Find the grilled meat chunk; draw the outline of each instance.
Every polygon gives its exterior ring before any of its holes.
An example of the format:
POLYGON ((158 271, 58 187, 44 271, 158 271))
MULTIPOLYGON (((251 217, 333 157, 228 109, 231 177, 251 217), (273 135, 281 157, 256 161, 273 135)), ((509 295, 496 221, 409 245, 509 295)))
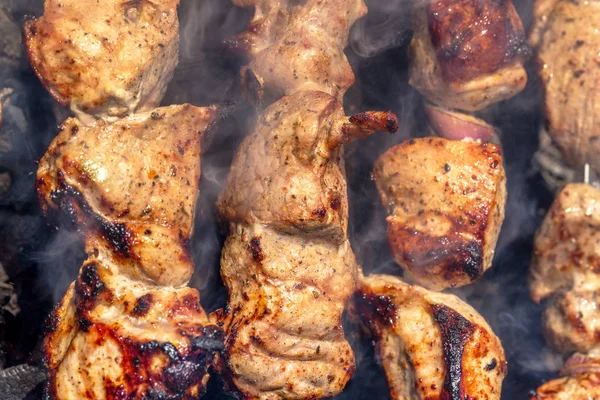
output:
POLYGON ((472 308, 454 295, 432 292, 417 286, 408 285, 396 277, 380 275, 374 275, 360 280, 352 309, 373 335, 379 359, 384 369, 390 390, 391 398, 395 400, 417 400, 470 399, 487 400, 500 399, 502 382, 507 372, 506 358, 500 341, 482 317, 472 308))
POLYGON ((552 295, 571 290, 582 292, 600 290, 600 282, 598 272, 600 264, 600 190, 585 184, 567 184, 558 195, 538 231, 536 235, 534 247, 534 258, 530 271, 530 291, 532 299, 537 302, 552 295))
POLYGON ((85 124, 92 124, 95 119, 114 120, 137 111, 147 111, 159 105, 178 62, 179 39, 177 11, 179 0, 105 0, 101 2, 76 0, 46 0, 43 17, 25 24, 25 40, 28 54, 32 67, 44 85, 58 102, 69 107, 85 124))
POLYGON ((37 185, 42 207, 46 213, 51 209, 60 209, 72 215, 73 197, 79 196, 85 203, 82 214, 74 215, 75 222, 85 225, 96 224, 112 237, 115 251, 125 256, 121 268, 136 278, 153 281, 160 285, 181 286, 190 279, 193 269, 186 246, 191 233, 200 169, 200 135, 191 133, 204 131, 216 115, 215 108, 197 108, 189 105, 160 108, 106 125, 87 127, 74 118, 66 120, 60 132, 40 162, 37 185), (174 260, 178 268, 172 268, 174 260))
POLYGON ((561 374, 563 377, 548 382, 539 387, 535 393, 531 395, 530 400, 586 400, 595 399, 600 397, 600 359, 594 356, 589 356, 581 354, 575 354, 567 360, 561 374))
POLYGON ((234 159, 226 186, 218 199, 217 206, 220 217, 229 222, 229 233, 221 257, 221 275, 229 291, 229 309, 214 316, 222 322, 226 331, 224 361, 220 368, 231 377, 229 384, 246 398, 267 399, 303 399, 333 396, 342 390, 354 371, 355 361, 353 352, 345 338, 341 323, 342 312, 355 287, 356 262, 347 237, 348 207, 341 144, 369 134, 378 129, 397 129, 397 118, 388 112, 364 113, 350 118, 344 117, 342 106, 334 97, 320 91, 302 91, 283 98, 266 109, 259 118, 254 130, 241 144, 234 159))
POLYGON ((395 259, 412 280, 430 289, 436 290, 468 284, 479 278, 491 265, 497 240, 504 217, 504 208, 506 199, 505 176, 500 148, 493 144, 483 144, 432 137, 421 139, 411 139, 390 149, 376 161, 373 174, 383 203, 388 209, 388 239, 395 259))
POLYGON ((530 39, 533 46, 537 47, 537 60, 538 72, 545 88, 544 102, 546 115, 545 128, 569 165, 578 168, 588 162, 596 172, 600 172, 600 159, 596 156, 600 151, 600 137, 597 131, 596 117, 600 116, 600 111, 598 70, 600 39, 598 32, 600 28, 600 1, 537 0, 534 7, 535 21, 530 39))
POLYGON ((432 103, 446 107, 469 111, 480 110, 493 103, 507 99, 519 92, 525 87, 527 76, 523 64, 530 51, 527 44, 522 24, 511 0, 504 1, 488 0, 433 0, 415 5, 413 20, 414 35, 410 47, 411 58, 410 73, 410 83, 432 103))
POLYGON ((59 399, 92 399, 197 398, 203 391, 208 377, 207 368, 215 351, 222 347, 221 330, 210 323, 199 303, 198 291, 184 287, 194 269, 187 243, 191 235, 200 171, 201 138, 216 116, 215 109, 183 105, 161 108, 121 120, 111 125, 84 126, 75 119, 67 120, 39 165, 37 187, 43 210, 46 214, 77 228, 85 235, 87 257, 76 280, 50 318, 44 345, 50 374, 48 386, 50 395, 59 399))
POLYGON ((546 339, 555 349, 564 353, 570 354, 576 351, 586 353, 600 350, 600 292, 596 290, 583 292, 573 291, 562 293, 554 297, 551 304, 545 310, 543 316, 543 326, 546 339))
POLYGON ((357 19, 366 14, 367 10, 363 0, 308 0, 304 2, 290 1, 255 0, 253 1, 237 1, 238 4, 247 6, 254 5, 256 9, 254 19, 247 30, 230 41, 231 47, 244 47, 250 60, 249 64, 242 70, 242 78, 248 87, 257 79, 264 93, 264 102, 268 104, 282 96, 291 94, 301 90, 319 90, 340 98, 354 82, 354 77, 349 63, 344 53, 350 27, 357 19))

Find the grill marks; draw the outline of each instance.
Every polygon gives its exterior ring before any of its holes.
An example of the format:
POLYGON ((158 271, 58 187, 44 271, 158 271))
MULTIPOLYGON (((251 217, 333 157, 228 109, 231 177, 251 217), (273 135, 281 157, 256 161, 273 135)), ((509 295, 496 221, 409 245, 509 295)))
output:
POLYGON ((446 372, 443 389, 440 398, 442 400, 463 400, 471 398, 465 393, 462 383, 463 374, 462 369, 462 359, 465 346, 472 337, 477 327, 455 311, 446 306, 432 303, 431 308, 435 322, 439 325, 441 331, 446 372))

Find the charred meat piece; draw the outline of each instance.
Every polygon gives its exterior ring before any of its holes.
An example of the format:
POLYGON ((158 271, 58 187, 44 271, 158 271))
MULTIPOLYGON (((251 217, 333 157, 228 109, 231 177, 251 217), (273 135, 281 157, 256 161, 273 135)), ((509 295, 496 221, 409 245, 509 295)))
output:
POLYGON ((506 358, 500 341, 482 317, 471 307, 454 295, 432 292, 417 286, 411 286, 392 276, 376 275, 360 279, 352 310, 374 337, 377 352, 388 382, 392 400, 465 399, 500 400, 502 382, 507 372, 506 358))
POLYGON ((548 382, 539 387, 536 392, 531 395, 530 400, 586 400, 595 399, 600 397, 600 359, 596 357, 579 354, 575 354, 568 359, 562 372, 563 377, 548 382))
POLYGON ((214 316, 224 323, 226 350, 223 354, 222 372, 229 375, 230 389, 240 391, 245 398, 266 399, 303 399, 329 397, 341 392, 355 369, 354 354, 344 335, 340 319, 345 305, 355 289, 356 262, 347 237, 348 207, 346 183, 342 154, 342 144, 371 133, 376 129, 395 130, 398 122, 393 114, 385 112, 363 113, 349 119, 344 116, 341 104, 332 96, 319 91, 302 91, 283 98, 266 109, 261 115, 253 131, 241 144, 234 159, 226 186, 218 199, 217 206, 220 217, 229 222, 229 233, 221 257, 221 275, 229 291, 229 309, 214 316))
POLYGON ((600 160, 597 155, 600 151, 600 137, 597 131, 597 118, 600 114, 598 70, 600 39, 597 32, 600 27, 600 3, 593 1, 580 2, 552 0, 537 0, 534 10, 535 21, 530 39, 533 46, 537 47, 537 60, 538 72, 545 88, 544 102, 546 115, 546 129, 568 164, 573 167, 579 168, 589 162, 595 171, 600 172, 600 160))
POLYGON ((523 63, 530 53, 526 40, 522 24, 511 0, 504 1, 490 0, 435 0, 416 3, 413 16, 414 35, 410 47, 411 58, 410 75, 410 83, 431 102, 441 106, 468 111, 479 111, 491 104, 511 97, 522 90, 525 86, 527 78, 523 63))
POLYGON ((357 19, 366 14, 367 10, 363 0, 308 0, 304 2, 292 1, 254 0, 256 1, 237 1, 238 5, 255 6, 255 16, 250 26, 246 31, 230 41, 231 46, 244 48, 250 60, 248 66, 242 69, 242 79, 249 88, 257 80, 265 97, 263 101, 268 104, 284 95, 289 95, 300 90, 319 90, 340 98, 354 82, 354 76, 344 52, 350 27, 357 19))
POLYGON ((146 111, 158 106, 165 92, 178 61, 179 38, 177 12, 178 0, 105 0, 101 2, 76 0, 45 0, 44 16, 25 24, 25 42, 32 67, 44 85, 58 102, 69 107, 85 124, 92 124, 95 119, 114 120, 137 111, 146 111))
POLYGON ((600 265, 600 190, 585 184, 567 184, 557 196, 536 235, 534 247, 534 258, 530 271, 530 290, 532 299, 537 302, 552 295, 572 290, 580 292, 600 290, 600 283, 598 269, 600 265))
POLYGON ((178 286, 186 283, 194 270, 186 248, 186 241, 191 233, 200 168, 201 135, 194 132, 204 132, 216 116, 216 108, 199 108, 189 105, 160 108, 106 125, 87 127, 74 118, 68 119, 42 159, 38 170, 37 189, 44 212, 58 210, 72 218, 74 223, 98 228, 112 240, 114 251, 124 256, 123 270, 140 279, 150 280, 162 285, 178 286), (174 260, 178 268, 172 268, 174 260))
POLYGON ((200 171, 201 138, 216 116, 215 108, 201 108, 183 105, 161 108, 121 120, 111 125, 84 126, 75 119, 67 120, 39 165, 37 187, 43 211, 56 222, 79 229, 85 236, 87 257, 75 282, 50 317, 44 344, 50 375, 48 389, 51 396, 59 399, 174 398, 195 399, 203 392, 208 378, 207 369, 215 352, 222 347, 222 332, 210 323, 200 305, 198 291, 184 287, 194 270, 187 243, 191 235, 200 171))
POLYGON ((497 240, 503 220, 506 197, 505 176, 500 148, 496 145, 473 142, 456 141, 433 137, 421 139, 411 139, 390 149, 376 161, 373 174, 383 203, 388 209, 388 239, 396 261, 414 281, 432 290, 436 290, 465 285, 478 279, 491 265, 497 240))

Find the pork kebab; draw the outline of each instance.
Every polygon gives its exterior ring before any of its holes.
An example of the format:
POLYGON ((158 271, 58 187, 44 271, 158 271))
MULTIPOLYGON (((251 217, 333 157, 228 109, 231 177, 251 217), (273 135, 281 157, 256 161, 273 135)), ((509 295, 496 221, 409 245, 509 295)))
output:
POLYGON ((58 399, 93 399, 198 398, 205 390, 213 354, 222 348, 222 331, 210 322, 200 305, 198 292, 185 286, 194 270, 189 247, 198 190, 202 138, 214 122, 217 112, 215 106, 202 108, 186 105, 157 108, 177 61, 178 43, 177 1, 157 3, 150 1, 63 1, 47 0, 44 16, 26 25, 28 54, 36 73, 58 101, 70 107, 80 119, 68 118, 40 162, 37 177, 37 190, 43 211, 57 226, 76 229, 83 234, 87 256, 76 279, 48 319, 44 348, 49 373, 48 396, 58 399))
POLYGON ((497 240, 503 220, 506 197, 506 181, 500 145, 487 143, 495 133, 494 127, 468 113, 480 110, 496 102, 507 99, 522 90, 527 80, 523 63, 529 51, 521 22, 511 1, 498 2, 489 0, 463 0, 459 1, 435 1, 416 4, 413 11, 413 26, 415 33, 410 45, 410 83, 427 98, 426 108, 431 128, 443 138, 412 139, 387 151, 376 162, 373 174, 384 205, 388 210, 388 240, 395 259, 410 280, 436 291, 468 284, 480 278, 491 265, 497 240))
POLYGON ((494 127, 471 114, 499 101, 509 98, 524 89, 527 77, 523 64, 529 52, 521 22, 511 1, 462 0, 425 2, 414 5, 413 20, 414 35, 410 47, 410 83, 425 96, 430 126, 440 137, 411 139, 388 150, 375 163, 373 174, 382 201, 388 212, 388 239, 394 258, 403 270, 405 279, 425 287, 412 286, 397 278, 377 275, 360 279, 353 310, 374 340, 379 358, 385 372, 393 399, 500 399, 502 382, 507 372, 505 356, 500 341, 478 313, 455 296, 430 292, 468 284, 480 278, 491 265, 504 214, 506 198, 506 180, 500 146, 488 142, 495 133, 494 127))
POLYGON ((595 0, 579 2, 563 0, 537 0, 534 4, 534 21, 530 35, 530 43, 536 50, 536 66, 544 92, 542 101, 545 119, 540 130, 541 149, 537 157, 541 165, 544 177, 558 192, 565 182, 581 181, 584 164, 589 164, 593 172, 600 173, 600 161, 597 156, 600 149, 600 135, 597 128, 597 120, 600 116, 600 105, 598 91, 598 70, 600 39, 598 32, 600 28, 600 2, 595 0))
POLYGON ((567 356, 572 355, 562 372, 565 377, 545 384, 537 390, 537 399, 587 399, 600 395, 600 330, 599 322, 600 281, 598 277, 598 269, 600 253, 600 191, 589 184, 580 183, 566 185, 555 200, 536 235, 534 259, 530 271, 530 287, 532 299, 537 302, 548 299, 547 305, 542 317, 542 324, 546 339, 558 351, 567 356))
POLYGON ((350 26, 367 11, 362 0, 309 0, 304 2, 235 1, 238 5, 255 7, 255 15, 249 29, 228 43, 235 48, 245 50, 250 62, 242 71, 242 79, 259 104, 270 105, 261 112, 253 129, 236 152, 226 184, 217 201, 219 217, 228 224, 228 235, 221 256, 221 276, 229 291, 229 307, 213 315, 225 328, 225 349, 218 367, 227 377, 228 388, 245 398, 260 399, 314 399, 333 396, 341 392, 355 370, 354 354, 344 335, 341 320, 343 309, 355 289, 357 266, 347 235, 348 201, 342 149, 344 144, 371 134, 377 130, 396 131, 397 118, 390 112, 365 112, 349 118, 345 116, 340 99, 355 79, 343 52, 350 26))

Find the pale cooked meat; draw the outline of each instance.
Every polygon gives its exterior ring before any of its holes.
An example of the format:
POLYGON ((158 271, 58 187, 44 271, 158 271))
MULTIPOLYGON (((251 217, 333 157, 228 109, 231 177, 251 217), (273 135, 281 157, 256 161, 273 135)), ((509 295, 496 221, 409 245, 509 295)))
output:
POLYGON ((561 374, 563 377, 545 383, 541 386, 530 396, 530 400, 592 400, 600 398, 600 359, 594 356, 589 356, 581 354, 575 354, 567 360, 561 374))
POLYGON ((538 72, 545 88, 544 102, 546 117, 546 129, 569 165, 573 167, 580 167, 589 162, 595 171, 600 172, 600 136, 597 127, 600 116, 599 78, 598 71, 600 40, 600 1, 537 0, 535 7, 535 21, 530 39, 533 46, 537 47, 537 58, 538 72))
POLYGON ((480 400, 500 400, 502 382, 507 372, 506 358, 500 341, 485 321, 474 309, 454 295, 432 292, 417 286, 408 285, 396 277, 381 275, 375 275, 360 279, 352 310, 373 335, 379 360, 383 367, 393 400, 475 399, 480 400))
POLYGON ((373 175, 383 203, 388 210, 388 239, 395 259, 409 277, 419 284, 434 290, 465 285, 478 279, 491 266, 496 244, 503 220, 506 197, 505 176, 500 148, 496 145, 431 137, 422 139, 411 139, 390 149, 375 162, 373 175))
POLYGON ((25 42, 32 67, 44 85, 58 102, 70 108, 86 124, 92 124, 96 118, 114 120, 137 111, 147 111, 159 105, 178 62, 179 39, 177 11, 179 0, 105 0, 101 2, 86 0, 45 0, 44 16, 25 24, 25 42))
POLYGON ((83 224, 98 223, 113 238, 115 251, 127 255, 121 268, 126 269, 134 276, 164 285, 178 286, 186 283, 190 279, 193 269, 185 243, 191 232, 200 170, 200 135, 192 136, 189 132, 205 130, 216 114, 215 108, 197 108, 189 105, 160 108, 106 125, 87 127, 74 118, 68 119, 40 162, 37 185, 43 208, 61 208, 69 214, 72 206, 72 196, 76 193, 84 197, 88 214, 96 217, 82 220, 83 224), (172 262, 178 262, 179 268, 172 268, 172 262), (104 225, 105 220, 117 225, 104 225))
POLYGON ((224 324, 226 332, 223 373, 229 374, 229 386, 247 398, 266 399, 301 399, 329 397, 341 392, 355 369, 354 354, 344 335, 341 323, 342 312, 355 287, 356 262, 347 237, 348 205, 341 145, 379 129, 396 130, 398 120, 388 112, 363 113, 349 119, 344 116, 342 105, 333 97, 320 91, 302 91, 283 98, 266 109, 261 115, 253 131, 241 144, 234 159, 226 186, 218 199, 217 206, 220 217, 229 222, 229 234, 222 253, 221 275, 229 291, 229 309, 215 316, 224 324))
POLYGON ((600 277, 598 269, 600 265, 600 190, 586 184, 567 184, 558 195, 545 218, 536 235, 534 246, 534 258, 530 271, 530 291, 532 299, 537 302, 552 295, 570 290, 579 291, 591 291, 600 289, 600 277))
POLYGON ((37 188, 44 212, 58 221, 66 217, 67 222, 84 233, 87 257, 76 280, 51 316, 44 344, 50 375, 48 386, 50 394, 59 399, 105 399, 122 398, 141 399, 149 397, 195 399, 204 391, 213 354, 219 347, 220 330, 209 322, 199 303, 197 290, 184 287, 194 268, 187 244, 191 235, 200 172, 201 137, 216 116, 215 108, 201 108, 183 105, 161 108, 121 120, 111 125, 84 126, 75 119, 68 119, 39 164, 37 188))
POLYGON ((410 73, 410 83, 432 103, 446 107, 469 111, 481 110, 489 105, 509 98, 520 92, 526 86, 527 76, 523 64, 530 51, 527 44, 522 24, 511 0, 504 1, 488 0, 434 0, 416 4, 413 13, 413 22, 414 34, 410 47, 411 58, 410 73))
POLYGON ((238 47, 245 47, 250 60, 249 64, 242 70, 242 79, 247 80, 250 69, 264 91, 267 103, 300 90, 319 90, 340 98, 354 82, 354 77, 349 63, 344 53, 350 27, 357 19, 366 14, 367 10, 363 0, 308 0, 304 2, 292 1, 254 0, 256 1, 243 1, 241 5, 256 5, 255 17, 248 30, 231 41, 232 45, 238 47))
POLYGON ((552 303, 548 305, 543 314, 543 328, 546 339, 556 350, 569 354, 576 351, 586 353, 600 351, 600 292, 596 291, 569 291, 558 295, 553 298, 552 303))

